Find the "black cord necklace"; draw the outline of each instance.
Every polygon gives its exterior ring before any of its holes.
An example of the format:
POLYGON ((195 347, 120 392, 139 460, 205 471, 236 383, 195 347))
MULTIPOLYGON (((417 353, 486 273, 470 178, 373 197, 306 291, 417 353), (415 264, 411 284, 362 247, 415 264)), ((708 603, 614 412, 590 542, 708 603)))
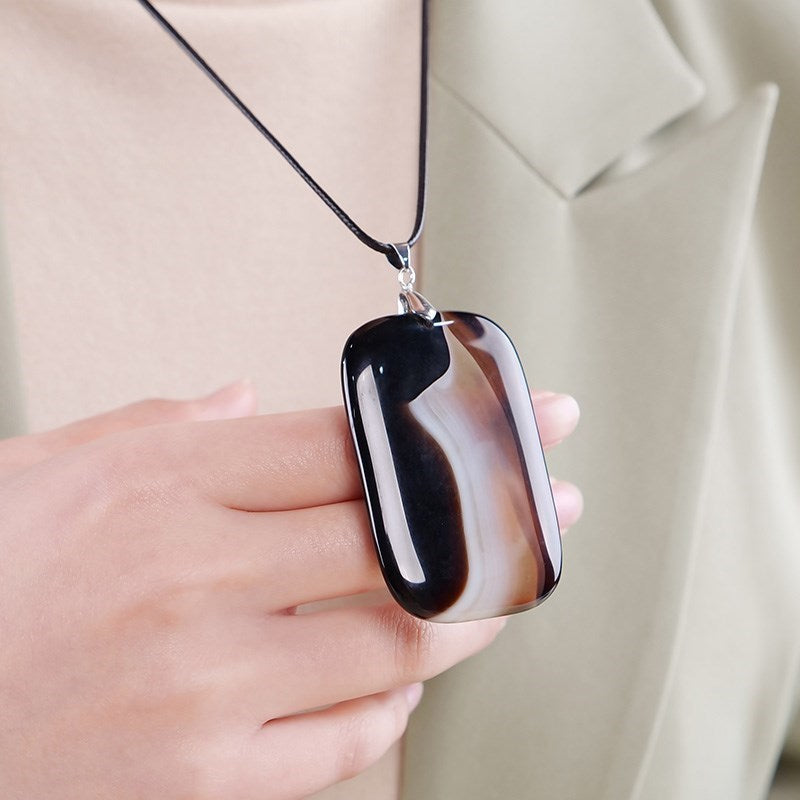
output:
POLYGON ((401 289, 397 315, 378 318, 361 326, 347 339, 342 356, 342 389, 379 560, 389 591, 409 613, 438 622, 460 621, 520 612, 538 604, 552 592, 560 578, 562 554, 557 515, 529 391, 520 360, 510 338, 497 324, 483 316, 467 312, 440 311, 414 289, 415 276, 409 252, 421 234, 425 212, 428 45, 428 0, 421 0, 421 69, 417 208, 413 231, 405 243, 384 243, 370 236, 341 208, 149 0, 138 1, 364 245, 384 254, 397 270, 401 289))
POLYGON ((193 47, 155 7, 149 0, 137 0, 233 104, 277 150, 305 182, 340 220, 363 244, 387 256, 390 264, 399 270, 410 265, 408 259, 401 261, 399 257, 404 247, 411 248, 418 240, 423 228, 426 196, 427 103, 428 67, 428 0, 421 1, 420 107, 419 126, 417 202, 415 219, 412 231, 405 243, 396 245, 379 241, 365 232, 316 181, 287 149, 193 47))

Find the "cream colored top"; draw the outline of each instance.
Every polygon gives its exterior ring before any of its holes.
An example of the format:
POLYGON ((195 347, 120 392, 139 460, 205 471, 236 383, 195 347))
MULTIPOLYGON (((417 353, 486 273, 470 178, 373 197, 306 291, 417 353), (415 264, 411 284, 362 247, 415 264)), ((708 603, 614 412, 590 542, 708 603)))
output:
MULTIPOLYGON (((193 395, 245 374, 256 380, 264 412, 340 403, 339 362, 343 342, 352 329, 368 319, 396 310, 396 276, 383 257, 361 245, 136 3, 101 0, 16 0, 2 11, 2 127, 0 137, 6 239, 30 427, 55 425, 145 395, 193 395)), ((373 235, 399 241, 411 231, 415 201, 418 89, 418 4, 409 0, 260 2, 196 2, 163 0, 159 6, 355 219, 373 235)))
MULTIPOLYGON (((361 245, 136 3, 101 0, 12 0, 0 17, 0 178, 4 192, 5 236, 29 428, 39 430, 149 395, 192 396, 245 374, 256 382, 264 412, 340 403, 340 352, 348 333, 366 320, 396 310, 396 277, 382 256, 361 245)), ((418 3, 406 1, 189 2, 163 0, 158 5, 319 181, 368 232, 381 238, 398 241, 410 233, 415 208, 418 95, 418 3)), ((388 800, 397 794, 397 747, 377 768, 328 795, 388 800)))

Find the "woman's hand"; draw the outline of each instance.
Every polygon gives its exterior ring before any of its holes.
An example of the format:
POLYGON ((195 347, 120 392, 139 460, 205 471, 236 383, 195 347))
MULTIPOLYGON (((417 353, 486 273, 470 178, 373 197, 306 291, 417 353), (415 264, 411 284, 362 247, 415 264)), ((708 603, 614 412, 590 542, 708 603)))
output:
MULTIPOLYGON (((256 398, 250 386, 239 382, 201 401, 145 401, 49 432, 0 441, 0 796, 7 800, 245 799, 300 798, 364 770, 400 737, 422 690, 419 684, 486 646, 502 628, 500 619, 437 626, 410 616, 391 600, 296 613, 299 604, 380 590, 383 583, 374 551, 343 408, 254 417, 256 398)), ((543 393, 535 397, 542 438, 552 444, 567 435, 577 423, 577 407, 572 399, 543 393)), ((569 525, 580 514, 580 494, 568 484, 555 484, 562 524, 569 525)))

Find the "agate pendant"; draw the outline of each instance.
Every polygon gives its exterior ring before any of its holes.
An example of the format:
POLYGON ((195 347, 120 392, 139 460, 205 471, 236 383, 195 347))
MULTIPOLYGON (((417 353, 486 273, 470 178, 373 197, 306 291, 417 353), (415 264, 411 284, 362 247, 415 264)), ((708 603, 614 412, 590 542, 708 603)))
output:
POLYGON ((389 590, 407 612, 435 622, 455 622, 511 614, 529 609, 543 601, 554 589, 561 573, 561 541, 554 502, 527 382, 517 353, 508 335, 495 323, 479 314, 434 310, 423 297, 406 286, 400 298, 401 313, 372 320, 355 331, 345 344, 342 360, 343 392, 380 565, 389 590))

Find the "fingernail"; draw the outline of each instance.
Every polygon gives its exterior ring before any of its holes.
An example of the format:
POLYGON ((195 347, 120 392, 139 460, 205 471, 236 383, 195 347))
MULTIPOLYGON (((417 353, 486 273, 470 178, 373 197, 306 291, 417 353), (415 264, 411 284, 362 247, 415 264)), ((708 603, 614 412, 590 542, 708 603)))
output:
POLYGON ((577 416, 579 413, 579 406, 576 399, 572 395, 563 393, 550 393, 536 398, 540 404, 547 404, 549 407, 567 410, 577 416))
POLYGON ((257 401, 254 385, 249 378, 242 378, 216 390, 207 396, 200 398, 198 402, 202 409, 196 418, 201 420, 220 419, 231 419, 246 416, 255 413, 257 401))
POLYGON ((422 683, 418 682, 404 687, 409 710, 412 711, 417 707, 422 697, 424 688, 422 683))
POLYGON ((584 503, 583 495, 578 487, 571 483, 554 479, 552 483, 553 494, 557 509, 558 518, 562 531, 576 523, 583 513, 584 503))
POLYGON ((580 409, 574 397, 568 394, 552 394, 544 396, 533 396, 537 421, 541 427, 547 446, 552 447, 556 442, 565 439, 577 426, 580 416, 580 409))

